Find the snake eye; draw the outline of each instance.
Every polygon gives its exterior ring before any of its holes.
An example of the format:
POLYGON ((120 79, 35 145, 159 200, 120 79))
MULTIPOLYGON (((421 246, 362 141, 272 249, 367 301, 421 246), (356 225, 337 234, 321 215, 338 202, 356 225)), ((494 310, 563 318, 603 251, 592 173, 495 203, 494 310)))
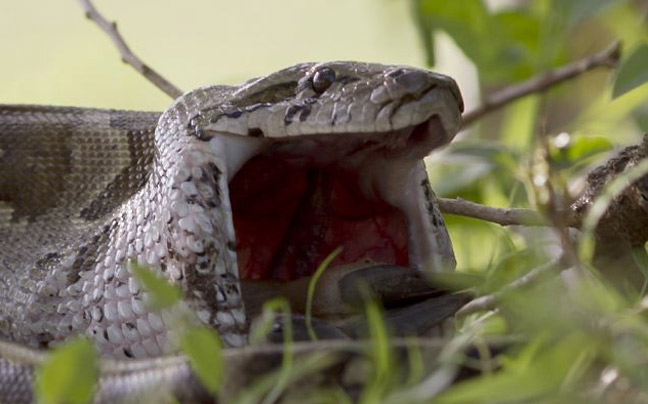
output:
POLYGON ((327 67, 323 67, 315 72, 311 79, 312 83, 312 87, 314 91, 320 94, 327 90, 335 81, 336 76, 335 71, 327 67))

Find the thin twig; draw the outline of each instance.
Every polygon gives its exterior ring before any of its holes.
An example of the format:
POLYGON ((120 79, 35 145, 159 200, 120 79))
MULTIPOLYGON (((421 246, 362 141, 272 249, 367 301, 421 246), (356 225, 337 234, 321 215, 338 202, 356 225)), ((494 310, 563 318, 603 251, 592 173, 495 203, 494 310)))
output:
POLYGON ((501 90, 487 96, 483 104, 471 111, 469 111, 463 115, 463 126, 465 127, 487 114, 529 94, 543 92, 558 84, 578 76, 590 70, 600 67, 606 67, 611 68, 615 67, 620 58, 621 52, 621 45, 618 41, 599 53, 594 54, 569 64, 541 74, 517 85, 507 87, 501 90))
POLYGON ((562 266, 563 257, 561 257, 548 263, 542 265, 531 270, 522 276, 498 291, 494 293, 478 297, 465 304, 462 308, 459 309, 455 315, 458 317, 464 316, 481 311, 493 309, 501 297, 508 292, 525 287, 537 279, 544 274, 549 272, 554 271, 562 266))
MULTIPOLYGON (((444 213, 452 214, 470 217, 496 223, 503 226, 515 225, 536 226, 552 226, 541 214, 536 211, 531 209, 515 208, 497 208, 479 204, 458 198, 454 199, 442 198, 438 198, 440 210, 444 213)), ((576 217, 570 217, 566 225, 575 228, 578 224, 576 217)))
POLYGON ((171 97, 175 99, 181 95, 182 91, 176 87, 150 67, 141 61, 130 49, 118 31, 116 23, 108 21, 99 13, 90 0, 79 0, 87 18, 95 22, 109 37, 117 48, 121 57, 123 62, 129 64, 157 87, 171 97))

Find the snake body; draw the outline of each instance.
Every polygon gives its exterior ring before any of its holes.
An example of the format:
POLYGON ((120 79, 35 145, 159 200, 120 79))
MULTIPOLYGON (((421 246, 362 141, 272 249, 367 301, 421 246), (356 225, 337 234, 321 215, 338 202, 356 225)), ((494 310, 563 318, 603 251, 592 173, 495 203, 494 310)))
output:
MULTIPOLYGON (((261 278, 271 272, 281 278, 299 277, 324 258, 330 243, 349 243, 339 263, 352 262, 365 256, 380 261, 399 260, 422 270, 440 271, 454 266, 452 248, 421 161, 433 149, 450 141, 459 128, 462 103, 456 84, 448 77, 413 68, 351 62, 302 63, 237 86, 214 86, 197 89, 178 98, 164 113, 41 106, 0 105, 0 337, 35 349, 53 346, 76 334, 91 336, 104 356, 116 358, 154 358, 176 348, 169 313, 152 311, 147 304, 148 295, 133 276, 131 262, 141 263, 184 291, 185 302, 202 322, 218 331, 227 347, 245 346, 248 323, 238 278, 261 278), (308 171, 317 181, 292 213, 309 224, 310 230, 290 225, 285 242, 275 246, 272 259, 263 259, 264 238, 248 230, 257 218, 252 211, 264 209, 257 183, 285 175, 285 189, 295 189, 288 180, 298 170, 308 171), (332 218, 330 212, 343 205, 326 195, 357 195, 363 200, 375 201, 376 217, 332 218), (322 248, 299 251, 289 241, 307 239, 322 248), (348 236, 350 223, 370 241, 358 242, 348 236), (334 182, 332 175, 352 177, 354 192, 347 183, 334 182), (399 237, 378 234, 394 227, 399 237), (374 244, 393 243, 381 250, 374 244)), ((0 368, 0 385, 9 371, 5 362, 0 368)))

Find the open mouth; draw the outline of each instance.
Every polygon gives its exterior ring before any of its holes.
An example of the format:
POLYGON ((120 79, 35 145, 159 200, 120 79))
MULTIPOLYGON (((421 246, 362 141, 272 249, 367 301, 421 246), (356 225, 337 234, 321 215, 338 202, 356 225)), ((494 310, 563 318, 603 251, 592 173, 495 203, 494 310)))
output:
POLYGON ((343 249, 331 265, 343 265, 365 261, 424 269, 455 264, 450 262, 452 253, 450 243, 441 218, 435 206, 421 159, 432 149, 451 140, 436 115, 425 122, 396 131, 376 133, 298 136, 284 140, 276 140, 248 160, 231 179, 229 185, 237 243, 236 247, 240 277, 247 280, 289 280, 311 275, 322 261, 339 246, 343 249))

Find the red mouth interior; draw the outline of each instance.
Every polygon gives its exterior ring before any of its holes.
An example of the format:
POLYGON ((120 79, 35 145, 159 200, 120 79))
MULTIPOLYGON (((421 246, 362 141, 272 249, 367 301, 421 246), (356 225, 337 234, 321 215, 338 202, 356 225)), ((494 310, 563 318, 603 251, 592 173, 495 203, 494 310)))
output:
POLYGON ((290 280, 312 274, 320 263, 337 247, 342 246, 343 250, 331 265, 338 265, 359 262, 366 259, 376 262, 408 266, 407 222, 401 212, 381 201, 370 200, 359 192, 354 175, 334 166, 322 167, 306 167, 294 165, 279 158, 259 155, 253 158, 238 172, 229 184, 237 242, 238 261, 241 278, 250 280, 265 279, 290 280))

